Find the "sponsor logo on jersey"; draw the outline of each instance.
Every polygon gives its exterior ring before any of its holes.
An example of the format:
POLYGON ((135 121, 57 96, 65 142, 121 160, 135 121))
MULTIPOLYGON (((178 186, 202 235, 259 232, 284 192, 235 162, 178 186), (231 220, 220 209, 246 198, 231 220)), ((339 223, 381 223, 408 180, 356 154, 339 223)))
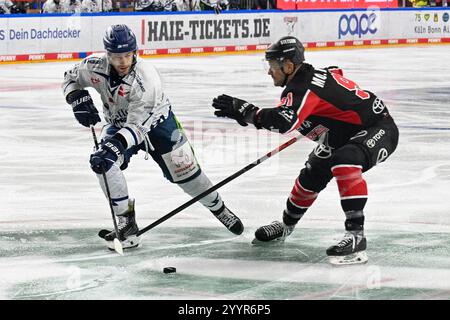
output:
POLYGON ((181 168, 183 165, 187 167, 183 169, 185 170, 190 166, 191 166, 193 161, 192 160, 191 155, 184 152, 183 149, 179 149, 177 153, 175 153, 171 154, 171 159, 173 163, 177 168, 181 168))
POLYGON ((368 134, 367 130, 363 130, 359 132, 354 136, 349 139, 352 140, 362 137, 363 137, 368 134))
POLYGON ((325 134, 330 130, 322 125, 318 125, 309 132, 306 136, 309 139, 313 141, 315 141, 319 140, 320 137, 325 134))
POLYGON ((378 98, 376 98, 373 103, 372 108, 374 113, 376 114, 380 114, 385 108, 385 106, 382 100, 378 98))
POLYGON ((373 137, 367 140, 366 145, 370 148, 376 147, 375 146, 377 141, 378 141, 385 135, 385 131, 382 129, 380 129, 373 137))
POLYGON ((332 153, 332 148, 329 146, 322 144, 318 144, 314 149, 314 153, 316 157, 323 159, 327 159, 331 157, 332 153))
POLYGON ((383 162, 388 156, 388 152, 385 148, 381 148, 383 149, 380 149, 378 153, 377 160, 376 164, 383 162))
POLYGON ((338 24, 338 38, 340 39, 348 34, 353 35, 358 35, 359 38, 369 33, 374 34, 379 30, 376 28, 377 20, 377 14, 373 13, 369 14, 364 13, 360 15, 354 14, 349 15, 345 14, 341 15, 338 24))

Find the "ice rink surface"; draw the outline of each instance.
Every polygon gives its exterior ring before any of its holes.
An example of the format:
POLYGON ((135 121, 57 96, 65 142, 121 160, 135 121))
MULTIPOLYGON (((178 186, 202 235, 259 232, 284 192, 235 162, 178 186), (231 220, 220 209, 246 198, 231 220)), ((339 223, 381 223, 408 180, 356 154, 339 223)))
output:
MULTIPOLYGON (((112 226, 109 208, 88 162, 93 143, 90 131, 77 123, 60 90, 63 73, 75 62, 0 65, 0 299, 333 299, 450 299, 450 65, 447 58, 450 46, 417 46, 379 49, 323 51, 306 51, 306 60, 317 67, 337 65, 363 89, 372 91, 384 100, 400 129, 400 141, 397 151, 385 162, 365 174, 369 189, 369 200, 365 209, 369 263, 360 266, 334 267, 327 262, 325 250, 344 234, 344 219, 336 183, 332 181, 284 244, 261 248, 250 245, 256 227, 280 218, 287 196, 314 143, 303 139, 219 190, 226 203, 242 220, 246 228, 242 236, 231 235, 202 205, 195 204, 143 235, 142 246, 121 256, 107 250, 96 231, 112 226), (163 274, 164 266, 176 266, 177 274, 163 274)), ((275 87, 262 66, 262 54, 150 59, 161 72, 175 113, 184 127, 206 174, 216 183, 235 172, 285 141, 290 137, 241 127, 231 120, 215 118, 210 104, 213 97, 225 93, 242 98, 262 107, 273 107, 277 102, 282 89, 275 87)), ((165 180, 156 163, 140 154, 132 158, 129 168, 125 171, 131 196, 135 196, 138 225, 144 227, 191 198, 165 180)), ((93 94, 97 107, 101 106, 98 95, 93 94)))

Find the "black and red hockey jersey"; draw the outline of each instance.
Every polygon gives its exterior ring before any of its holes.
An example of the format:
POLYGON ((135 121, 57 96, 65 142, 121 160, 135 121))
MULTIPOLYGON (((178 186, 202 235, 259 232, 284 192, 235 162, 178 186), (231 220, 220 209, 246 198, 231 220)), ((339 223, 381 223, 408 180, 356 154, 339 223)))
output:
POLYGON ((288 82, 281 96, 281 100, 278 106, 274 108, 258 109, 255 119, 255 125, 259 128, 265 128, 271 130, 278 130, 282 133, 298 130, 301 134, 322 145, 336 149, 346 144, 356 133, 369 127, 389 113, 383 102, 371 92, 363 90, 352 81, 344 77, 342 71, 336 67, 329 67, 322 69, 316 69, 309 64, 304 63, 297 72, 292 80, 288 82))

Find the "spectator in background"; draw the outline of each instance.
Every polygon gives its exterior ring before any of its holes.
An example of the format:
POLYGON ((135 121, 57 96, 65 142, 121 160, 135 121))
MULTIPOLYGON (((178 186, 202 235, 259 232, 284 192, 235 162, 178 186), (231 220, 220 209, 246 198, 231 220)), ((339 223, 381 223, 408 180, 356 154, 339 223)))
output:
POLYGON ((216 14, 218 14, 222 11, 225 10, 229 10, 229 4, 228 0, 200 0, 203 6, 203 10, 206 11, 210 11, 214 10, 216 14))
POLYGON ((42 13, 60 13, 64 12, 63 9, 63 7, 60 1, 61 0, 46 0, 42 8, 42 13))
POLYGON ((177 11, 201 11, 200 5, 200 1, 198 0, 175 0, 177 8, 177 11))
POLYGON ((0 0, 0 14, 10 14, 19 13, 23 13, 14 3, 9 0, 0 0))
POLYGON ((169 12, 174 11, 178 11, 177 7, 176 0, 160 0, 161 4, 163 7, 163 11, 169 12))
POLYGON ((81 8, 81 12, 89 13, 100 12, 107 12, 112 11, 112 1, 110 0, 83 0, 82 3, 81 8))
POLYGON ((163 6, 159 0, 137 0, 135 3, 135 11, 140 12, 151 12, 164 11, 163 6))
POLYGON ((411 1, 413 7, 418 8, 422 7, 426 7, 430 4, 428 4, 428 0, 410 0, 410 3, 411 1))
POLYGON ((64 12, 67 13, 80 13, 81 11, 81 1, 79 0, 63 0, 63 4, 64 12))
POLYGON ((138 11, 145 12, 159 12, 164 11, 168 12, 173 11, 180 11, 176 2, 178 0, 137 0, 135 8, 135 11, 140 12, 138 11))
POLYGON ((246 9, 244 5, 241 5, 241 1, 239 0, 229 0, 229 10, 237 10, 246 9))
POLYGON ((253 0, 253 9, 258 9, 256 10, 265 9, 277 9, 276 2, 276 0, 253 0))

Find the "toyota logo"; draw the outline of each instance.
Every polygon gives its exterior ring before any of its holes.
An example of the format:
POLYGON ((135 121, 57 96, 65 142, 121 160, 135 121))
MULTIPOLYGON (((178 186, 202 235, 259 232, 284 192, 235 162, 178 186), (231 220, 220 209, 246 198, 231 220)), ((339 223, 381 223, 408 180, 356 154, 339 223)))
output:
POLYGON ((385 106, 382 100, 378 98, 376 98, 373 103, 372 108, 374 113, 376 114, 380 114, 385 108, 385 106))
POLYGON ((369 139, 366 144, 369 148, 373 148, 375 146, 376 142, 374 139, 369 139))

